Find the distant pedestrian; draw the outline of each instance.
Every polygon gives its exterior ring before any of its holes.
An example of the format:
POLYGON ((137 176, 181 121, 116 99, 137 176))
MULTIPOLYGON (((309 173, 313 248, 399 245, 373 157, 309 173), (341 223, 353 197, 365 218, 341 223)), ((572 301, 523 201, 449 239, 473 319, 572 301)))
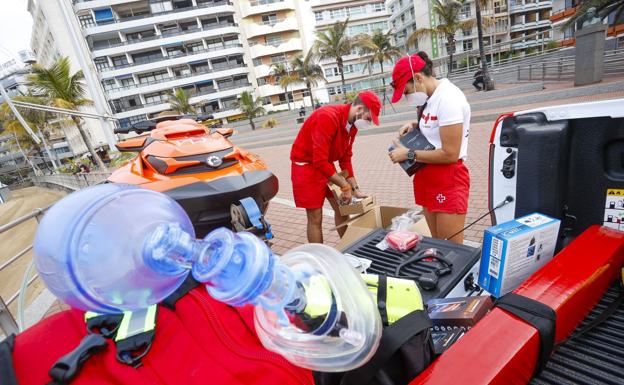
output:
POLYGON ((302 105, 299 110, 299 115, 300 117, 304 117, 306 114, 306 110, 304 106, 302 105))
POLYGON ((478 70, 474 75, 475 81, 472 83, 478 92, 479 91, 483 90, 485 87, 485 83, 484 79, 483 72, 482 70, 478 70), (481 84, 481 86, 478 85, 481 84))

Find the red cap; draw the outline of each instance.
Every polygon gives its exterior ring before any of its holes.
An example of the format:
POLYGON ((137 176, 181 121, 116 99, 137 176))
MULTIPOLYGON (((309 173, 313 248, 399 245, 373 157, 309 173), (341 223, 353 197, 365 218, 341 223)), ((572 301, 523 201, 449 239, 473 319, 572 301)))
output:
POLYGON ((416 54, 400 58, 394 66, 392 75, 394 92, 390 102, 395 103, 399 101, 403 95, 407 82, 413 78, 412 72, 420 72, 425 66, 424 60, 416 54), (411 66, 409 65, 411 60, 411 66))
POLYGON ((369 110, 371 114, 372 120, 375 125, 379 125, 379 119, 378 117, 381 110, 381 103, 378 97, 374 92, 368 91, 363 91, 358 94, 358 96, 363 103, 369 110))

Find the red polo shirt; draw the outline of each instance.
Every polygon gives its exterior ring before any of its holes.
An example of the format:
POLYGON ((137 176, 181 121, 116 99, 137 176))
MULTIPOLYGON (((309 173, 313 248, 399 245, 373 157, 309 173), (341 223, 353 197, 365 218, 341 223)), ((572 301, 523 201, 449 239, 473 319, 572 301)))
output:
POLYGON ((337 172, 333 163, 338 160, 341 170, 348 170, 350 178, 354 176, 351 160, 352 156, 352 146, 358 129, 353 125, 348 132, 346 127, 351 104, 324 106, 312 113, 302 126, 299 133, 292 146, 290 159, 294 162, 311 164, 327 179, 337 172))

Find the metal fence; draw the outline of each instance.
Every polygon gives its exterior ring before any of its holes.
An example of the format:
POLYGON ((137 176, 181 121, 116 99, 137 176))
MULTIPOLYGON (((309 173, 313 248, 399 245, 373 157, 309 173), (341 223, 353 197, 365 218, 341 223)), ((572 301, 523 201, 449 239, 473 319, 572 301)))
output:
MULTIPOLYGON (((573 79, 575 75, 575 57, 562 57, 556 60, 544 61, 540 63, 531 63, 527 66, 517 66, 517 80, 522 81, 531 81, 535 80, 548 81, 556 81, 573 79)), ((624 74, 624 49, 620 49, 605 53, 604 60, 604 74, 609 75, 624 74)))
MULTIPOLYGON (((30 275, 33 265, 32 261, 27 268, 20 288, 13 293, 5 302, 0 296, 0 331, 6 336, 21 331, 24 326, 23 312, 27 288, 38 278, 38 274, 30 275), (9 310, 9 306, 18 299, 18 322, 16 322, 14 317, 9 310)), ((43 214, 51 205, 46 207, 33 210, 33 212, 16 219, 4 225, 0 226, 0 235, 32 220, 39 221, 43 214)), ((26 247, 5 261, 0 266, 0 272, 17 262, 32 250, 34 244, 31 244, 26 247)))
POLYGON ((73 191, 104 182, 111 173, 105 172, 91 172, 93 173, 67 174, 59 174, 36 176, 31 177, 31 180, 38 185, 53 185, 60 186, 73 191))

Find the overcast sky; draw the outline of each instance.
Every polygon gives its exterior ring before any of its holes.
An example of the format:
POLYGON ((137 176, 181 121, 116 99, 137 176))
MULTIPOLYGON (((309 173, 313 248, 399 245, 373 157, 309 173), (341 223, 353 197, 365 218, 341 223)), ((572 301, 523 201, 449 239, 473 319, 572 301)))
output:
POLYGON ((29 49, 32 24, 32 19, 27 10, 27 0, 0 0, 0 61, 3 62, 7 60, 8 56, 3 50, 11 50, 14 54, 21 50, 29 49))

